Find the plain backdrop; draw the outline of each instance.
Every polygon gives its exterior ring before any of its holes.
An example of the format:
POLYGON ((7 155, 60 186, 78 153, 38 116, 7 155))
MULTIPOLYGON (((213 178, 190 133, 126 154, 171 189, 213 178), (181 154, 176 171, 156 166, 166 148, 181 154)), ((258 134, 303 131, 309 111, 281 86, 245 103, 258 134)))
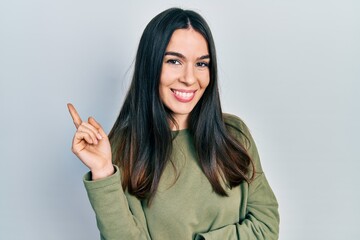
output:
POLYGON ((108 133, 117 116, 131 78, 133 62, 141 34, 146 25, 155 15, 169 7, 177 6, 198 11, 208 22, 213 32, 218 54, 219 75, 223 110, 240 116, 250 128, 257 144, 266 174, 280 204, 281 224, 280 240, 325 239, 329 240, 360 239, 359 225, 360 207, 359 177, 360 159, 359 149, 360 119, 360 2, 356 0, 316 0, 200 1, 143 1, 11 0, 0 0, 0 198, 0 239, 18 240, 31 239, 61 240, 66 239, 99 239, 95 218, 82 183, 82 177, 88 170, 69 150, 75 129, 66 107, 66 102, 73 102, 83 118, 94 115, 108 133))

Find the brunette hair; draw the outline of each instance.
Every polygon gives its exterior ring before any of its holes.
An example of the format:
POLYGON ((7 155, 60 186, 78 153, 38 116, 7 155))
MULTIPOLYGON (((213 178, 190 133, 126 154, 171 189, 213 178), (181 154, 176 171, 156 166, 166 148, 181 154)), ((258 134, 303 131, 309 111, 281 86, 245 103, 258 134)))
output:
POLYGON ((202 97, 189 115, 188 129, 193 136, 200 166, 217 194, 227 196, 226 192, 221 183, 222 179, 230 187, 238 186, 244 180, 249 182, 254 176, 254 171, 249 177, 250 165, 254 167, 253 163, 244 146, 228 133, 223 119, 219 95, 217 79, 217 65, 214 41, 209 27, 204 19, 197 12, 176 8, 172 8, 162 12, 153 18, 146 27, 141 37, 136 57, 133 78, 120 113, 109 135, 113 153, 113 162, 121 168, 122 185, 129 193, 141 199, 147 199, 149 204, 158 187, 161 175, 170 157, 173 141, 169 120, 176 124, 169 109, 165 107, 159 96, 159 84, 164 54, 173 32, 178 29, 187 29, 191 28, 200 33, 207 41, 210 58, 209 68, 210 72, 210 82, 202 97))

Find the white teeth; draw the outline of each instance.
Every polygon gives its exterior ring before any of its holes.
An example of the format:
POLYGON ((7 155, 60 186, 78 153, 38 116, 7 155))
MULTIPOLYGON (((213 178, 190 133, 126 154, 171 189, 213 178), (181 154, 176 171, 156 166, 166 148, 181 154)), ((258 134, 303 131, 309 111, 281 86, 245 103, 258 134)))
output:
POLYGON ((182 98, 188 99, 192 97, 194 94, 194 92, 182 92, 174 90, 173 91, 175 94, 176 95, 182 98))

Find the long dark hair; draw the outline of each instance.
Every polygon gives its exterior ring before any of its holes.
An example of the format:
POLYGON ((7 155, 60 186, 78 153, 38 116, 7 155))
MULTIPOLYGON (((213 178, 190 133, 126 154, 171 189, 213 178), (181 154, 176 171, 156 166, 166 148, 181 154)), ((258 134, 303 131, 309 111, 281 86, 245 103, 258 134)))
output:
POLYGON ((172 146, 172 136, 169 121, 175 123, 170 110, 163 105, 159 96, 159 84, 164 54, 173 32, 178 29, 187 29, 192 28, 201 34, 207 40, 210 59, 209 69, 210 73, 210 82, 202 97, 190 114, 188 125, 189 131, 193 136, 200 166, 217 194, 224 196, 228 195, 220 183, 223 179, 229 187, 237 186, 243 181, 249 181, 253 176, 249 176, 249 166, 253 164, 243 145, 230 135, 226 129, 223 119, 219 96, 217 77, 217 67, 215 47, 211 32, 205 20, 197 12, 176 8, 171 8, 159 14, 151 20, 145 29, 141 37, 136 57, 132 82, 119 115, 109 135, 113 153, 113 161, 121 169, 123 189, 127 189, 129 193, 141 199, 146 199, 150 202, 157 190, 161 175, 170 157, 172 146))

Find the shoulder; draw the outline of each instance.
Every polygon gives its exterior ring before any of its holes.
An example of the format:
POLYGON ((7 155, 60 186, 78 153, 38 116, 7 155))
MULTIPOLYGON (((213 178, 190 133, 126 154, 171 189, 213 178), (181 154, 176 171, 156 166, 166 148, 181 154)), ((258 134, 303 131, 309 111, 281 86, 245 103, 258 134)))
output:
POLYGON ((225 124, 225 126, 228 132, 239 141, 246 145, 248 144, 249 137, 251 137, 250 132, 248 128, 242 119, 235 115, 227 113, 223 113, 223 120, 225 124))
POLYGON ((238 117, 238 116, 231 114, 227 113, 223 113, 223 117, 224 123, 225 123, 227 127, 231 127, 240 130, 242 130, 247 127, 246 126, 243 120, 238 117))
POLYGON ((240 143, 244 146, 248 153, 251 157, 254 162, 255 168, 257 172, 262 172, 262 169, 259 156, 255 142, 251 134, 249 129, 242 119, 235 115, 230 114, 226 113, 223 113, 223 120, 225 124, 225 126, 229 134, 233 137, 240 143))

